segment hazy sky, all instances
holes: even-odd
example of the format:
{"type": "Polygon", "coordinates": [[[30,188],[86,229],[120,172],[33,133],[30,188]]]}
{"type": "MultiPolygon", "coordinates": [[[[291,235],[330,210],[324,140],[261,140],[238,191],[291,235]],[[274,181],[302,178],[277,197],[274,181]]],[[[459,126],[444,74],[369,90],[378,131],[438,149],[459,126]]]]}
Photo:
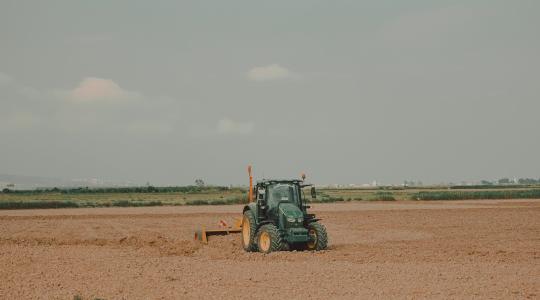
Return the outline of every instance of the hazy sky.
{"type": "Polygon", "coordinates": [[[159,184],[192,184],[197,177],[214,184],[246,184],[246,164],[253,163],[256,177],[296,177],[303,170],[314,183],[361,183],[375,180],[391,184],[413,179],[427,183],[498,178],[508,176],[540,178],[540,1],[199,1],[0,1],[0,173],[68,178],[102,178],[108,180],[159,184]]]}

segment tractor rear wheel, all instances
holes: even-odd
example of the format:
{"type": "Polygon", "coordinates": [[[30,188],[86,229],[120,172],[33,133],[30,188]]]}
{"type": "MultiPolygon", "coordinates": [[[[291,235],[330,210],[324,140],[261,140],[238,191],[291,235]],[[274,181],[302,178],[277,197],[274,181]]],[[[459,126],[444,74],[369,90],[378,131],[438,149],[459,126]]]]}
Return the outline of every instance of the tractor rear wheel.
{"type": "Polygon", "coordinates": [[[327,232],[325,226],[317,222],[313,222],[308,225],[308,233],[312,240],[312,241],[306,243],[306,249],[309,250],[317,250],[315,251],[323,250],[327,248],[328,241],[327,232]]]}
{"type": "Polygon", "coordinates": [[[246,210],[248,211],[244,212],[242,223],[242,242],[244,250],[248,252],[256,251],[257,247],[255,239],[256,237],[256,222],[254,214],[251,210],[246,210]]]}
{"type": "Polygon", "coordinates": [[[271,224],[266,224],[261,227],[257,235],[257,244],[259,251],[265,253],[269,253],[274,251],[278,251],[282,250],[283,245],[283,241],[281,237],[278,229],[275,225],[271,224]]]}

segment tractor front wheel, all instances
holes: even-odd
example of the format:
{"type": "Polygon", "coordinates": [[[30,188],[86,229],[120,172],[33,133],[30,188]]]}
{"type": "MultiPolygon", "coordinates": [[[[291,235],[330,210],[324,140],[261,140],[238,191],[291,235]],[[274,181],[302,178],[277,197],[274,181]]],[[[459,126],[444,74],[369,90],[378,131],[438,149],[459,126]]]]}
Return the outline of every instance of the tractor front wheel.
{"type": "Polygon", "coordinates": [[[262,226],[259,230],[257,237],[257,244],[259,251],[265,253],[269,253],[274,251],[278,251],[282,250],[283,245],[283,241],[281,237],[278,229],[275,225],[271,224],[267,224],[262,226]]]}
{"type": "Polygon", "coordinates": [[[255,242],[256,234],[256,222],[254,214],[251,210],[246,210],[248,211],[244,212],[242,223],[242,242],[244,250],[249,252],[256,251],[256,240],[255,242]]]}
{"type": "Polygon", "coordinates": [[[325,226],[317,222],[313,222],[308,225],[308,233],[312,241],[306,243],[306,249],[309,250],[317,250],[315,251],[323,250],[327,248],[328,241],[327,232],[325,226]]]}

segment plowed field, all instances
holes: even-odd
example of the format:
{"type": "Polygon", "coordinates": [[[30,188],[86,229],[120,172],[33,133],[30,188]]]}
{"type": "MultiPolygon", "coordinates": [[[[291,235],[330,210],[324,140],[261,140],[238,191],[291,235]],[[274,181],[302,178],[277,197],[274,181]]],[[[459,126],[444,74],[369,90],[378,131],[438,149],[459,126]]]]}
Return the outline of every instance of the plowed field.
{"type": "Polygon", "coordinates": [[[480,201],[401,202],[377,203],[357,202],[313,205],[312,211],[322,218],[330,237],[329,250],[319,252],[283,252],[268,254],[246,253],[241,249],[240,234],[211,238],[207,246],[192,240],[194,230],[202,225],[215,228],[221,218],[229,222],[240,216],[241,206],[112,208],[0,211],[0,299],[72,299],[77,295],[85,299],[101,298],[105,299],[252,298],[278,299],[377,298],[540,298],[540,200],[486,200],[480,201]]]}

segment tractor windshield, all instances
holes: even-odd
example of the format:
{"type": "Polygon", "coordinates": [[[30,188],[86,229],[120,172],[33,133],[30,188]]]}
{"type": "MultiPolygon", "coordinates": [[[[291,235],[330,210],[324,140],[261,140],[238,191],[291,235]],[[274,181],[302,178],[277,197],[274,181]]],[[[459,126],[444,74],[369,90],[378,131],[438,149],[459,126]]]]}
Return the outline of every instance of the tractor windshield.
{"type": "Polygon", "coordinates": [[[281,201],[285,201],[293,203],[298,205],[299,201],[298,196],[299,198],[298,186],[294,184],[284,183],[279,183],[268,186],[268,202],[269,206],[275,206],[281,201]]]}

